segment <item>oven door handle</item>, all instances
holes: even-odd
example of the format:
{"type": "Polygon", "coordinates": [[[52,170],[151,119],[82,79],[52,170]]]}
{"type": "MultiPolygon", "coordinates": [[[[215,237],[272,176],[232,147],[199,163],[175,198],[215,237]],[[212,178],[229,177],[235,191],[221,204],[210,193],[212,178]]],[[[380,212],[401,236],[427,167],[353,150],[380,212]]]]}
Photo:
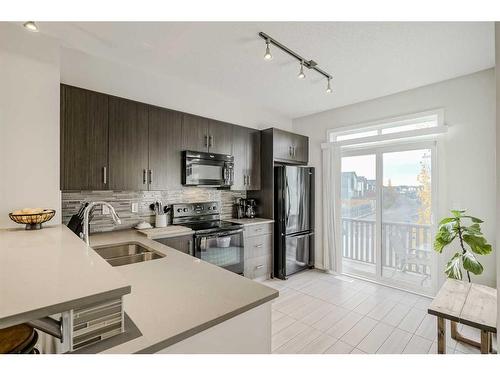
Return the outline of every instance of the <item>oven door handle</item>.
{"type": "Polygon", "coordinates": [[[197,238],[212,238],[223,237],[235,234],[243,233],[243,228],[240,229],[227,231],[219,232],[211,234],[200,234],[194,236],[197,238]]]}

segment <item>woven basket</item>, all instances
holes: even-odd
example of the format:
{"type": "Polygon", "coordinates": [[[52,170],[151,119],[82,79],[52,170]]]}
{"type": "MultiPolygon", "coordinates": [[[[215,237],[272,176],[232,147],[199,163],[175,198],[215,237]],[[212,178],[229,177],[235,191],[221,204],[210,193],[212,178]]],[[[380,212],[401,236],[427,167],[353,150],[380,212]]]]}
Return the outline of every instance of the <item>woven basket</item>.
{"type": "Polygon", "coordinates": [[[42,229],[42,223],[46,222],[53,218],[56,211],[52,209],[45,209],[42,213],[34,214],[17,214],[9,213],[10,219],[16,223],[21,224],[25,224],[27,230],[38,229],[42,229]]]}

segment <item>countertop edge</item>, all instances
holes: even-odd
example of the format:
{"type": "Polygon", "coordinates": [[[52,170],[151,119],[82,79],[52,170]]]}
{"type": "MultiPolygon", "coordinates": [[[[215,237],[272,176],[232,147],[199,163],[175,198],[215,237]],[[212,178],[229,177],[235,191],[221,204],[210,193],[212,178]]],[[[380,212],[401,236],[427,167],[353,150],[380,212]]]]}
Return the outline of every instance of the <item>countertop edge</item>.
{"type": "Polygon", "coordinates": [[[131,285],[99,293],[63,302],[38,309],[24,312],[0,319],[0,329],[46,317],[48,316],[95,303],[124,296],[131,293],[131,285]]]}
{"type": "Polygon", "coordinates": [[[173,345],[219,324],[272,300],[279,296],[279,291],[275,290],[272,294],[255,301],[216,318],[176,335],[135,352],[135,354],[152,354],[173,345]]]}

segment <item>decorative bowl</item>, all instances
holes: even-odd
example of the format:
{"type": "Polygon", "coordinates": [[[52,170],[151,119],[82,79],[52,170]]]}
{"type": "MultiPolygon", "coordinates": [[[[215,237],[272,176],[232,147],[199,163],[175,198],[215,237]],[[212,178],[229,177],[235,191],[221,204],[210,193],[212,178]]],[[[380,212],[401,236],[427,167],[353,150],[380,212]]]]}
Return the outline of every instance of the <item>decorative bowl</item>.
{"type": "Polygon", "coordinates": [[[24,213],[9,213],[10,219],[16,223],[20,224],[24,224],[26,225],[25,229],[28,230],[41,229],[43,223],[48,221],[54,217],[56,211],[52,209],[46,209],[41,212],[32,214],[24,213]]]}

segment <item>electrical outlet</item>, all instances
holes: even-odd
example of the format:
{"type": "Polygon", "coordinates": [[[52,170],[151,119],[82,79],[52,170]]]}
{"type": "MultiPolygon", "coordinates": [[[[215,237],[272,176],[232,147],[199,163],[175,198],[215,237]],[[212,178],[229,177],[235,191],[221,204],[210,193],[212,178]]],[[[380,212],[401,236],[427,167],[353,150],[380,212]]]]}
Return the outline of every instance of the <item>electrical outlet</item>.
{"type": "Polygon", "coordinates": [[[110,210],[109,207],[108,207],[104,205],[102,207],[102,213],[103,215],[107,215],[110,214],[110,210]]]}
{"type": "Polygon", "coordinates": [[[136,202],[132,202],[131,207],[132,214],[133,213],[137,213],[138,211],[138,203],[136,202]]]}

